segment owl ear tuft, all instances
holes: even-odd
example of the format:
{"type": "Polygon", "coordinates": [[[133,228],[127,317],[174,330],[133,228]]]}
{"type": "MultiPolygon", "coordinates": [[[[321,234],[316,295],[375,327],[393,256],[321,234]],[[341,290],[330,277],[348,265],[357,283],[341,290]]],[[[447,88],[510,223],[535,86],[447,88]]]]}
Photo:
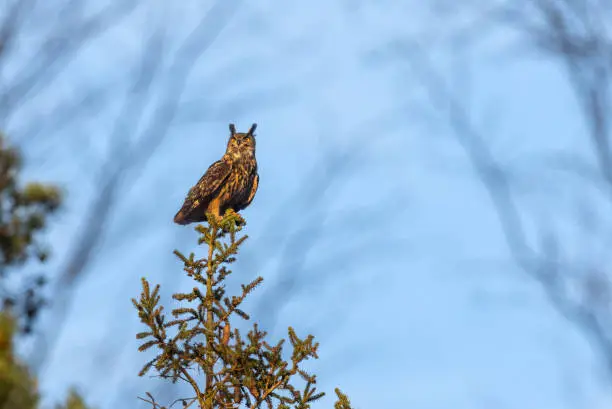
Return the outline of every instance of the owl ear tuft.
{"type": "Polygon", "coordinates": [[[247,134],[253,136],[253,134],[257,127],[257,125],[258,124],[254,123],[253,124],[249,130],[247,134]]]}
{"type": "Polygon", "coordinates": [[[229,129],[232,136],[236,133],[235,125],[232,123],[229,124],[229,129]]]}

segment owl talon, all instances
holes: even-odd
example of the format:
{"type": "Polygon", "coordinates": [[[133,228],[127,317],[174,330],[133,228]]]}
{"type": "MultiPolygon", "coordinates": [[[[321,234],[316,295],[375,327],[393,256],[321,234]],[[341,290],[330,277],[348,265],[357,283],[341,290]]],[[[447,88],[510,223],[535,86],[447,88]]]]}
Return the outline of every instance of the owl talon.
{"type": "Polygon", "coordinates": [[[245,220],[243,218],[239,213],[234,210],[230,208],[226,211],[224,218],[225,217],[231,216],[233,217],[237,226],[240,226],[246,224],[245,220]]]}

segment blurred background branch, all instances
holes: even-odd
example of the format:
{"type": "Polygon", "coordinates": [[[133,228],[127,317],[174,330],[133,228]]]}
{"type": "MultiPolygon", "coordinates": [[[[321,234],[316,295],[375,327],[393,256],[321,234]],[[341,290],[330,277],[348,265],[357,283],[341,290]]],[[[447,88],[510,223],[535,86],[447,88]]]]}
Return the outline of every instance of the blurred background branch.
{"type": "Polygon", "coordinates": [[[218,0],[173,53],[166,51],[165,40],[167,28],[163,27],[153,27],[142,47],[142,56],[134,69],[132,84],[126,91],[124,101],[109,137],[110,144],[108,156],[97,172],[98,176],[94,182],[97,187],[82,223],[73,247],[59,275],[53,298],[55,303],[47,332],[42,335],[33,349],[34,353],[31,363],[38,372],[55,344],[63,326],[77,279],[81,277],[94,256],[94,252],[104,236],[106,228],[122,193],[129,189],[165,137],[172,122],[187,79],[194,64],[202,55],[232,16],[235,5],[218,0]],[[146,106],[153,104],[152,114],[146,119],[146,106]],[[153,95],[156,89],[158,96],[153,95]]]}
{"type": "MultiPolygon", "coordinates": [[[[561,224],[582,222],[569,216],[561,216],[555,228],[548,220],[535,217],[521,198],[511,176],[515,169],[499,160],[494,153],[495,135],[479,126],[466,95],[454,92],[458,84],[450,82],[432,60],[430,49],[421,42],[401,40],[389,46],[403,56],[410,69],[410,74],[416,76],[426,89],[433,108],[445,121],[470,162],[478,179],[486,190],[496,213],[510,253],[519,267],[540,284],[552,306],[585,335],[602,359],[608,376],[612,380],[612,332],[608,329],[612,319],[610,292],[610,270],[602,260],[592,259],[577,263],[571,259],[571,244],[561,233],[561,224]]],[[[498,2],[489,17],[496,27],[508,27],[519,36],[512,47],[535,51],[538,56],[550,59],[564,69],[575,95],[579,114],[585,125],[585,134],[575,136],[587,142],[597,167],[572,152],[547,152],[530,161],[526,172],[537,178],[543,169],[562,170],[576,174],[590,187],[602,187],[600,180],[606,184],[599,199],[612,205],[612,166],[610,146],[612,111],[610,104],[612,69],[612,12],[607,1],[526,0],[521,2],[498,2]]],[[[487,32],[491,24],[470,26],[470,31],[482,34],[470,36],[462,46],[467,48],[477,46],[479,41],[488,38],[487,32]]],[[[480,7],[485,8],[484,4],[478,2],[463,9],[475,16],[481,15],[480,7]]],[[[597,217],[597,200],[587,204],[584,210],[591,217],[597,217]]],[[[547,205],[552,215],[558,206],[554,198],[549,197],[547,205]]],[[[439,12],[443,21],[453,21],[451,13],[439,12]]],[[[594,222],[610,229],[605,217],[594,222]]],[[[452,38],[462,37],[460,32],[453,32],[452,38]]],[[[590,242],[598,238],[586,236],[585,241],[590,242]]],[[[462,68],[454,64],[451,69],[456,71],[462,68]]],[[[556,118],[541,118],[547,122],[556,118]]],[[[511,53],[509,48],[500,52],[511,53]]],[[[575,191],[575,195],[586,194],[575,191]]]]}

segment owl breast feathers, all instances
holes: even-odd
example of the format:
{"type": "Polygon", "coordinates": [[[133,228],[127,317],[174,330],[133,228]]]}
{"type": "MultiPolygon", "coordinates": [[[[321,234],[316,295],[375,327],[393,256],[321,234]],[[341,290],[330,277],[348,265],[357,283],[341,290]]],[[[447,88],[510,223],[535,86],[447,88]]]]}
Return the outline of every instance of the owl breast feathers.
{"type": "Polygon", "coordinates": [[[206,213],[212,213],[218,220],[222,217],[226,210],[231,209],[238,212],[246,208],[252,201],[258,188],[259,176],[257,172],[257,164],[255,156],[255,137],[254,132],[257,125],[253,124],[247,133],[236,133],[234,125],[229,124],[230,136],[225,153],[222,158],[211,165],[195,186],[190,189],[181,208],[174,217],[174,222],[181,225],[197,222],[206,222],[206,213]]]}

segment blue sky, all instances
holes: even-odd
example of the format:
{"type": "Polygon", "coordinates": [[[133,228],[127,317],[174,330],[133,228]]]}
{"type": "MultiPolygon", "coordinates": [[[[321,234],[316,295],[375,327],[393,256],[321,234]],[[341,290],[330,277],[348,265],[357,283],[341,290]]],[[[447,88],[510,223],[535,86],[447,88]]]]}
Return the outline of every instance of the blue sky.
{"type": "MultiPolygon", "coordinates": [[[[321,343],[319,360],[309,367],[319,375],[320,389],[332,393],[337,385],[347,392],[357,408],[609,408],[603,370],[583,336],[548,305],[538,286],[513,265],[489,199],[442,114],[432,107],[423,81],[391,44],[399,40],[417,41],[428,49],[435,67],[470,104],[469,111],[486,134],[498,159],[512,167],[531,216],[539,217],[558,189],[572,199],[571,181],[539,171],[529,161],[544,151],[584,151],[577,135],[585,132],[562,70],[549,61],[511,53],[512,34],[499,29],[467,51],[451,41],[454,27],[442,24],[417,2],[387,1],[242,2],[235,0],[214,11],[229,22],[186,75],[186,83],[175,122],[148,164],[123,187],[122,200],[113,213],[95,260],[78,288],[66,325],[40,381],[46,403],[56,401],[74,384],[100,409],[137,407],[136,396],[159,388],[160,380],[135,376],[146,357],[138,353],[134,335],[140,328],[129,298],[138,295],[141,275],[161,284],[164,296],[190,286],[171,250],[195,251],[196,233],[171,221],[186,192],[207,166],[224,152],[228,121],[243,129],[257,121],[261,184],[254,203],[246,212],[249,236],[232,278],[234,284],[262,275],[266,282],[246,306],[275,337],[283,336],[290,324],[300,333],[312,332],[321,343]],[[456,67],[461,60],[471,63],[463,72],[456,67]]],[[[143,34],[154,23],[168,27],[168,47],[175,47],[208,9],[194,1],[172,6],[158,0],[145,7],[84,50],[30,111],[38,110],[86,86],[124,82],[124,70],[138,60],[143,34]]],[[[57,143],[43,150],[53,154],[50,164],[35,147],[27,151],[32,160],[27,176],[62,182],[69,194],[66,211],[49,233],[58,265],[71,245],[95,186],[96,158],[106,158],[112,121],[121,105],[119,97],[96,115],[71,123],[65,132],[70,143],[57,143]]],[[[314,407],[332,407],[333,398],[330,394],[314,407]]],[[[12,124],[16,133],[27,112],[12,124]]],[[[576,243],[575,252],[584,256],[585,247],[576,243]]],[[[127,144],[137,136],[121,135],[127,144]]]]}

